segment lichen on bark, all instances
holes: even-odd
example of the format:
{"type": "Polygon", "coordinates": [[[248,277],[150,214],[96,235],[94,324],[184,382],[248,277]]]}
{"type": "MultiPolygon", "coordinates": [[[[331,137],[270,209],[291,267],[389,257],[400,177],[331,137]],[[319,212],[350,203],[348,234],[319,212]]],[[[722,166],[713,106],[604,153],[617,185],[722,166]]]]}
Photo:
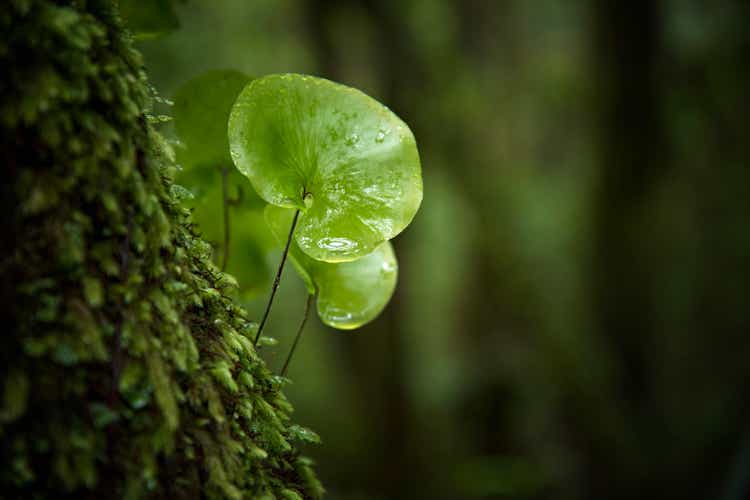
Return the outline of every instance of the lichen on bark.
{"type": "Polygon", "coordinates": [[[174,158],[168,145],[148,123],[149,89],[139,53],[133,48],[112,1],[10,0],[0,13],[0,148],[3,164],[2,205],[6,228],[0,249],[0,311],[4,331],[0,341],[0,492],[10,498],[80,497],[89,498],[319,498],[323,492],[307,458],[300,456],[297,445],[312,434],[290,422],[291,407],[281,391],[281,380],[270,373],[249,340],[255,325],[230,297],[235,281],[212,265],[210,246],[195,235],[188,213],[173,195],[174,158]]]}

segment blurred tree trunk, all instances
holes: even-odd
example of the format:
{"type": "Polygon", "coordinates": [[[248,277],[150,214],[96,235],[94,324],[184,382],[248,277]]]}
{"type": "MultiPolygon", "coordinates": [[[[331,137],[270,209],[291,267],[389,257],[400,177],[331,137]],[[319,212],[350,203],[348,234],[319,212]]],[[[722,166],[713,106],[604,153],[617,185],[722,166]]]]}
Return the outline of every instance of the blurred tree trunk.
{"type": "Polygon", "coordinates": [[[649,203],[659,182],[668,171],[669,161],[666,152],[660,104],[658,73],[661,25],[659,15],[659,2],[645,0],[638,2],[613,2],[597,3],[596,36],[595,40],[597,68],[598,126],[600,178],[595,203],[596,262],[594,276],[599,330],[609,338],[615,350],[621,354],[621,397],[631,409],[636,409],[649,399],[648,380],[652,378],[645,359],[646,342],[654,333],[654,300],[652,296],[654,273],[651,269],[640,229],[647,226],[649,203]]]}
{"type": "Polygon", "coordinates": [[[648,224],[654,191],[669,169],[660,104],[659,67],[661,51],[661,2],[640,0],[635,2],[595,2],[595,69],[599,179],[594,198],[594,262],[593,267],[594,329],[604,340],[611,355],[613,402],[625,425],[625,436],[589,436],[587,461],[590,498],[614,497],[629,498],[637,492],[649,491],[655,481],[639,465],[644,458],[637,451],[645,451],[652,443],[639,432],[652,402],[650,381],[654,378],[648,358],[648,350],[656,332],[654,288],[658,273],[653,267],[643,230],[648,224]],[[611,446],[624,441],[627,446],[615,452],[611,446]],[[645,441],[630,442],[633,438],[645,441]]]}
{"type": "MultiPolygon", "coordinates": [[[[747,297],[747,281],[739,288],[732,276],[747,276],[748,247],[747,238],[737,232],[736,213],[748,214],[747,193],[747,169],[741,175],[735,166],[747,162],[747,153],[727,144],[724,133],[705,142],[682,143],[683,117],[692,115],[710,135],[720,127],[729,133],[740,124],[715,123],[722,113],[717,107],[723,95],[701,103],[701,95],[711,94],[711,82],[681,75],[680,62],[665,57],[665,19],[662,2],[643,1],[633,2],[595,2],[595,59],[599,178],[594,200],[594,259],[592,289],[595,332],[604,340],[611,359],[613,405],[622,424],[618,435],[604,424],[579,433],[577,439],[585,457],[585,490],[590,498],[714,497],[721,488],[734,447],[747,427],[747,375],[739,374],[747,358],[747,308],[736,301],[737,296],[747,297]],[[716,164],[693,167],[693,158],[706,151],[716,164]],[[720,268],[728,281],[717,287],[716,275],[720,268]],[[678,147],[682,151],[679,162],[674,158],[678,147]]],[[[722,75],[730,90],[747,76],[747,64],[738,62],[714,69],[714,75],[722,75]]],[[[745,48],[735,40],[723,49],[720,57],[734,61],[745,48]]],[[[739,12],[736,2],[726,2],[730,12],[739,12]]],[[[714,63],[703,60],[703,71],[714,63]]]]}

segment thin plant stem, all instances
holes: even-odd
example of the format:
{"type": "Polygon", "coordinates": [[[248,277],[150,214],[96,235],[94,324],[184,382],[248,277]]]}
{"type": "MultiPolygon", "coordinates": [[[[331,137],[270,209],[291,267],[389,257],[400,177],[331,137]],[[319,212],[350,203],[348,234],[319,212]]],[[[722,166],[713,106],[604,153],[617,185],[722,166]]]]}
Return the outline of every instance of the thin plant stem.
{"type": "Polygon", "coordinates": [[[274,298],[280,283],[280,280],[287,257],[292,239],[299,215],[300,211],[298,208],[295,212],[289,233],[279,266],[273,283],[271,293],[263,316],[254,340],[254,345],[257,346],[260,336],[267,321],[274,298]]]}
{"type": "Polygon", "coordinates": [[[230,216],[229,209],[230,201],[228,198],[228,170],[226,166],[223,166],[221,172],[222,177],[223,215],[224,236],[223,249],[223,255],[221,267],[223,273],[226,269],[228,264],[230,248],[230,216]]]}
{"type": "Polygon", "coordinates": [[[293,344],[286,360],[280,373],[280,376],[284,377],[285,376],[290,362],[292,358],[306,323],[308,317],[311,304],[315,294],[308,294],[305,304],[304,314],[301,322],[298,328],[293,344]]]}

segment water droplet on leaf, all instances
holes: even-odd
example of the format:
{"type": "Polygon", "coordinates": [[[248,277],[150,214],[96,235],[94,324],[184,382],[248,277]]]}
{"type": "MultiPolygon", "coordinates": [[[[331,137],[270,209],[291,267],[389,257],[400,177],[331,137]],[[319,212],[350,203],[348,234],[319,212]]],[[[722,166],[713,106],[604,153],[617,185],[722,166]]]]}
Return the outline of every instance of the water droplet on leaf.
{"type": "Polygon", "coordinates": [[[345,238],[330,237],[326,237],[319,240],[318,244],[321,248],[329,250],[338,251],[349,250],[357,247],[357,243],[349,239],[345,238]]]}

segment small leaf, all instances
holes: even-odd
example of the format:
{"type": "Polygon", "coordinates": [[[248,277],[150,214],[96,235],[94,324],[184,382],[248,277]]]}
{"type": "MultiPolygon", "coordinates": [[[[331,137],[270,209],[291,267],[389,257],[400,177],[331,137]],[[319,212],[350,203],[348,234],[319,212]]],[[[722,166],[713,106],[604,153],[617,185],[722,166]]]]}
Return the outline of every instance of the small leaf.
{"type": "Polygon", "coordinates": [[[87,303],[92,307],[96,308],[102,305],[104,300],[103,293],[103,289],[100,281],[94,277],[88,276],[83,278],[82,282],[83,288],[83,293],[87,303]]]}
{"type": "Polygon", "coordinates": [[[216,169],[223,166],[231,166],[231,162],[227,134],[227,122],[231,108],[240,92],[252,79],[246,75],[235,70],[217,70],[204,73],[188,81],[177,90],[174,99],[173,113],[175,129],[185,149],[178,149],[178,162],[186,168],[199,167],[207,167],[216,169]]]}
{"type": "Polygon", "coordinates": [[[303,500],[303,496],[302,496],[296,491],[284,488],[281,492],[281,495],[284,500],[303,500]]]}
{"type": "Polygon", "coordinates": [[[412,220],[422,200],[421,166],[415,140],[407,125],[386,107],[359,91],[324,79],[293,74],[267,76],[253,81],[242,91],[231,111],[229,122],[229,140],[233,161],[263,199],[274,206],[302,209],[294,239],[302,251],[317,260],[332,262],[350,261],[371,253],[376,247],[400,233],[412,220]]]}
{"type": "Polygon", "coordinates": [[[297,425],[291,425],[288,430],[290,438],[293,440],[316,444],[321,444],[321,439],[319,435],[313,431],[307,428],[297,425]]]}
{"type": "MultiPolygon", "coordinates": [[[[336,263],[331,263],[314,260],[303,253],[294,242],[290,248],[289,257],[311,292],[318,291],[317,312],[323,322],[332,327],[345,330],[355,329],[372,320],[384,309],[391,297],[395,288],[397,279],[397,262],[390,242],[384,242],[371,253],[355,261],[336,263]]],[[[265,211],[266,219],[274,235],[280,243],[285,242],[294,213],[294,209],[286,209],[268,205],[265,211]]]]}
{"type": "Polygon", "coordinates": [[[153,351],[149,351],[146,358],[150,378],[153,385],[156,401],[165,419],[167,426],[170,430],[176,430],[179,424],[179,409],[170,382],[170,378],[165,365],[159,354],[153,351]]]}
{"type": "Polygon", "coordinates": [[[214,378],[216,380],[228,390],[233,393],[236,393],[239,389],[238,385],[233,379],[229,365],[224,361],[218,361],[210,371],[214,378]]]}
{"type": "Polygon", "coordinates": [[[119,420],[120,415],[104,404],[94,402],[89,404],[89,408],[95,428],[100,429],[106,427],[110,424],[119,420]]]}

